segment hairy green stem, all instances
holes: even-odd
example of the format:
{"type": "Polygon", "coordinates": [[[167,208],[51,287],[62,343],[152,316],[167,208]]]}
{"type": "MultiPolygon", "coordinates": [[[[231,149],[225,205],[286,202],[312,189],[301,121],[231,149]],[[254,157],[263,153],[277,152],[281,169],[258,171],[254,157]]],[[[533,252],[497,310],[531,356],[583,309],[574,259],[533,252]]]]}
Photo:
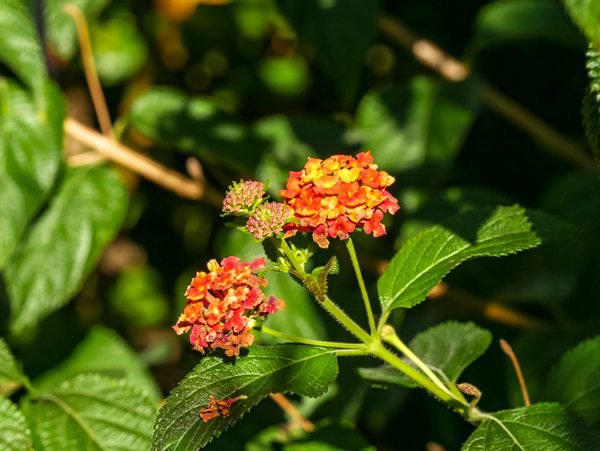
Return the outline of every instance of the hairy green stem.
{"type": "Polygon", "coordinates": [[[361,343],[351,343],[339,342],[316,340],[308,338],[300,337],[288,334],[269,328],[265,326],[261,326],[260,331],[269,335],[290,341],[303,344],[326,347],[338,348],[344,350],[352,349],[355,350],[365,350],[365,345],[361,343]]]}
{"type": "Polygon", "coordinates": [[[354,269],[367,315],[371,336],[376,335],[376,326],[370,301],[359,264],[352,238],[350,236],[346,242],[346,246],[354,269]]]}
{"type": "MultiPolygon", "coordinates": [[[[416,365],[426,376],[442,390],[443,390],[456,399],[456,394],[451,392],[450,390],[426,364],[415,354],[410,349],[397,335],[393,327],[389,325],[383,326],[381,337],[383,341],[393,346],[397,349],[416,365]]],[[[460,400],[466,402],[464,398],[460,400]]]]}

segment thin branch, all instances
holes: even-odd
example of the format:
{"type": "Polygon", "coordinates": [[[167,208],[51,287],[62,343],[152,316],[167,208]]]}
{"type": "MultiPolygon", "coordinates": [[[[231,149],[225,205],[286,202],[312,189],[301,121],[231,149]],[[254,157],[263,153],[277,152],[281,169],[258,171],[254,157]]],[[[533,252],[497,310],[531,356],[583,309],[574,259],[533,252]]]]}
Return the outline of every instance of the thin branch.
{"type": "Polygon", "coordinates": [[[92,129],[71,118],[66,118],[64,125],[65,131],[69,136],[94,149],[106,158],[127,168],[137,173],[156,184],[176,193],[180,196],[195,200],[204,199],[211,203],[220,205],[221,201],[219,195],[207,190],[204,184],[186,177],[175,171],[164,166],[145,156],[140,154],[110,138],[104,136],[92,129]]]}
{"type": "Polygon", "coordinates": [[[304,431],[308,432],[312,432],[314,429],[314,424],[304,417],[288,399],[283,394],[279,393],[273,393],[269,395],[272,400],[283,410],[288,414],[295,424],[299,425],[304,431]]]}
{"type": "MultiPolygon", "coordinates": [[[[536,140],[543,144],[545,149],[569,161],[579,167],[587,169],[596,169],[593,158],[587,153],[585,149],[555,130],[545,122],[516,102],[503,94],[488,83],[484,82],[482,89],[482,100],[488,107],[536,140]]],[[[378,19],[378,25],[381,32],[393,41],[410,51],[418,61],[438,73],[442,78],[453,82],[462,81],[471,76],[471,70],[468,66],[449,55],[433,42],[423,39],[414,33],[398,20],[386,15],[381,15],[378,19]]]]}
{"type": "Polygon", "coordinates": [[[510,359],[512,363],[520,385],[524,401],[526,407],[529,407],[531,404],[527,388],[521,369],[520,365],[516,356],[512,348],[508,342],[503,339],[499,339],[500,346],[503,351],[510,359]]]}
{"type": "Polygon", "coordinates": [[[113,137],[112,126],[110,116],[106,102],[97,73],[90,39],[88,26],[85,17],[79,8],[72,4],[64,4],[63,9],[68,15],[72,17],[76,27],[85,77],[99,124],[103,134],[108,137],[113,137]]]}

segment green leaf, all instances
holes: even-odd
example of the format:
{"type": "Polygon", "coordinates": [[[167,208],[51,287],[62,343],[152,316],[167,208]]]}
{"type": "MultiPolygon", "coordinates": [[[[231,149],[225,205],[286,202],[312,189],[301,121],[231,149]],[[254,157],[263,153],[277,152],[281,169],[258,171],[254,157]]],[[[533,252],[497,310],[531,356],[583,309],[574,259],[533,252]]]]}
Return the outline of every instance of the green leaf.
{"type": "Polygon", "coordinates": [[[0,398],[0,449],[7,451],[21,451],[33,449],[31,437],[31,433],[27,425],[26,420],[23,415],[11,401],[5,398],[0,398]]]}
{"type": "Polygon", "coordinates": [[[27,8],[27,2],[20,0],[1,0],[0,5],[0,47],[0,61],[10,68],[24,83],[28,88],[35,92],[42,91],[45,83],[46,75],[45,63],[42,54],[36,31],[27,8]]]}
{"type": "Polygon", "coordinates": [[[600,444],[598,433],[582,424],[567,410],[558,404],[550,403],[541,403],[528,407],[502,411],[492,414],[495,419],[485,419],[472,434],[462,447],[462,451],[485,451],[512,450],[535,451],[539,450],[550,451],[574,451],[599,449],[600,444]]]}
{"type": "Polygon", "coordinates": [[[77,291],[98,260],[104,248],[117,232],[124,218],[127,205],[127,192],[117,173],[104,165],[70,170],[67,174],[48,209],[34,226],[31,232],[6,269],[5,277],[11,305],[11,330],[18,335],[33,326],[46,316],[64,305],[77,291]]]}
{"type": "Polygon", "coordinates": [[[86,18],[88,22],[93,22],[94,20],[109,2],[109,0],[48,0],[45,8],[48,37],[54,51],[61,57],[65,59],[70,59],[75,53],[78,48],[76,36],[76,29],[72,17],[63,11],[64,4],[71,4],[77,7],[83,14],[86,18]]]}
{"type": "Polygon", "coordinates": [[[597,159],[600,159],[600,52],[590,45],[587,55],[587,63],[586,65],[590,82],[588,90],[584,98],[582,111],[583,117],[583,123],[585,127],[586,135],[589,144],[597,159]]]}
{"type": "Polygon", "coordinates": [[[128,12],[122,10],[113,14],[108,18],[100,23],[95,24],[91,29],[91,38],[94,50],[94,56],[99,76],[104,85],[110,86],[124,81],[136,74],[142,67],[147,60],[148,52],[144,38],[137,26],[136,17],[128,12]]]}
{"type": "Polygon", "coordinates": [[[26,401],[23,406],[23,410],[32,428],[36,449],[47,451],[77,450],[81,449],[98,450],[121,449],[138,450],[149,449],[151,443],[152,427],[156,414],[156,404],[135,386],[123,379],[113,379],[98,375],[90,374],[78,376],[63,383],[56,389],[26,401]]]}
{"type": "Polygon", "coordinates": [[[205,357],[170,394],[160,412],[155,428],[153,443],[153,450],[194,450],[204,446],[237,421],[249,410],[270,393],[291,392],[304,396],[315,397],[323,395],[329,386],[336,378],[338,370],[335,354],[330,350],[314,347],[298,345],[278,345],[269,347],[252,346],[247,355],[234,360],[226,360],[216,357],[205,357]],[[211,395],[222,400],[244,395],[248,397],[233,404],[230,417],[218,417],[205,423],[199,418],[198,412],[207,406],[211,395]]]}
{"type": "MultiPolygon", "coordinates": [[[[410,342],[408,346],[417,356],[435,372],[449,382],[456,382],[464,370],[484,353],[492,342],[492,336],[490,332],[471,323],[461,323],[452,321],[438,325],[416,335],[410,342]]],[[[359,374],[366,379],[371,381],[397,384],[412,388],[417,386],[413,381],[397,370],[387,365],[375,368],[359,368],[359,374]]]]}
{"type": "Polygon", "coordinates": [[[600,420],[600,380],[598,376],[600,372],[600,336],[584,342],[568,352],[563,356],[558,364],[552,371],[547,381],[547,390],[550,400],[558,401],[566,407],[572,410],[588,421],[595,422],[600,420]]]}
{"type": "Polygon", "coordinates": [[[583,39],[560,4],[552,0],[498,0],[487,4],[479,10],[475,24],[475,43],[478,48],[496,45],[500,45],[516,41],[529,41],[533,39],[541,39],[579,49],[583,43],[583,39]]]}
{"type": "Polygon", "coordinates": [[[428,228],[410,239],[393,258],[378,282],[378,289],[383,311],[387,312],[398,307],[410,308],[423,301],[431,289],[435,287],[448,272],[464,261],[472,258],[486,256],[503,256],[540,245],[543,239],[550,238],[561,229],[569,230],[569,227],[556,219],[539,212],[528,211],[516,205],[511,207],[478,208],[459,215],[443,224],[428,228]]]}
{"type": "Polygon", "coordinates": [[[237,170],[247,170],[253,168],[260,159],[260,147],[254,138],[250,130],[224,111],[210,98],[192,97],[180,90],[169,88],[154,88],[136,100],[132,107],[129,118],[131,125],[144,135],[161,145],[197,155],[208,161],[227,165],[237,170]]]}
{"type": "Polygon", "coordinates": [[[562,0],[562,1],[574,22],[586,36],[588,40],[595,44],[597,48],[600,48],[600,0],[562,0]]]}
{"type": "Polygon", "coordinates": [[[381,167],[391,172],[407,172],[421,168],[424,177],[439,176],[445,173],[460,149],[474,120],[479,103],[479,85],[472,81],[460,83],[448,83],[440,82],[424,77],[415,77],[408,86],[398,86],[372,91],[366,94],[359,104],[356,115],[356,138],[363,142],[364,147],[371,149],[374,158],[381,167]]]}
{"type": "Polygon", "coordinates": [[[346,106],[351,103],[359,86],[365,55],[373,39],[377,8],[377,2],[373,0],[348,0],[344,1],[332,0],[305,0],[301,2],[290,0],[282,0],[280,3],[282,11],[295,30],[302,45],[309,54],[314,54],[315,62],[317,66],[328,80],[332,88],[337,91],[342,105],[346,106]],[[341,41],[345,45],[340,46],[341,41]]]}
{"type": "Polygon", "coordinates": [[[25,379],[25,377],[20,370],[14,357],[5,341],[0,337],[0,396],[7,396],[11,394],[21,386],[25,379]]]}
{"type": "Polygon", "coordinates": [[[33,97],[15,83],[0,78],[0,269],[2,269],[22,238],[29,222],[38,211],[46,199],[53,185],[59,169],[62,157],[63,139],[62,124],[64,117],[64,109],[62,97],[54,85],[47,83],[39,96],[45,106],[40,109],[35,104],[33,97]]]}
{"type": "Polygon", "coordinates": [[[125,378],[133,385],[137,387],[156,403],[162,396],[151,374],[140,359],[117,333],[110,329],[100,326],[95,326],[77,347],[70,357],[59,366],[55,367],[35,381],[34,386],[41,391],[48,391],[58,387],[63,381],[85,373],[95,373],[114,378],[125,378]]]}

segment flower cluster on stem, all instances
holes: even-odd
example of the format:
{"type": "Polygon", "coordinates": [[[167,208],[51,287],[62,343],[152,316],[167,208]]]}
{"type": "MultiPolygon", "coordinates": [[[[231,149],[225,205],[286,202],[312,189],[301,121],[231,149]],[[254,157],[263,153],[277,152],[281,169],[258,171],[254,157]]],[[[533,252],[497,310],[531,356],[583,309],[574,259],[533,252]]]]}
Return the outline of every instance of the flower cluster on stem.
{"type": "Polygon", "coordinates": [[[253,273],[265,267],[265,260],[261,258],[249,263],[243,262],[237,257],[227,257],[219,263],[215,260],[208,261],[208,272],[198,272],[186,290],[187,303],[174,328],[178,335],[190,332],[190,342],[193,348],[203,353],[208,349],[223,349],[228,356],[238,356],[241,348],[250,346],[255,341],[250,329],[256,319],[263,319],[284,307],[284,302],[273,296],[268,297],[261,291],[267,284],[267,280],[253,273]]]}

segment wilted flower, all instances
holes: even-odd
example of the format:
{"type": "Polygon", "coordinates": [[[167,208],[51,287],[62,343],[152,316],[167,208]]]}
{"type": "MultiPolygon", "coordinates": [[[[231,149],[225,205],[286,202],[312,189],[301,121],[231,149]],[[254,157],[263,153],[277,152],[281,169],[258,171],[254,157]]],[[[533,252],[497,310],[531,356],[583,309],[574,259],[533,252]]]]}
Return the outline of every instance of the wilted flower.
{"type": "Polygon", "coordinates": [[[263,240],[268,237],[281,234],[288,219],[292,217],[293,213],[292,209],[287,205],[283,203],[274,202],[270,202],[259,206],[246,223],[246,230],[252,234],[258,240],[263,240]]]}
{"type": "Polygon", "coordinates": [[[213,395],[210,395],[209,403],[206,408],[200,410],[199,415],[203,422],[207,422],[219,416],[228,417],[231,412],[231,406],[236,402],[242,399],[247,399],[247,396],[242,395],[237,397],[224,400],[219,400],[215,399],[213,395]]]}
{"type": "Polygon", "coordinates": [[[262,201],[265,192],[265,185],[261,182],[249,180],[248,181],[240,180],[240,182],[233,182],[228,189],[223,204],[223,211],[226,214],[241,215],[250,215],[262,201]]]}
{"type": "Polygon", "coordinates": [[[267,285],[267,280],[253,273],[265,267],[265,259],[259,258],[250,263],[243,262],[237,257],[227,257],[219,263],[213,259],[207,265],[209,272],[198,272],[186,290],[187,304],[174,327],[178,335],[190,332],[190,342],[195,350],[203,352],[207,349],[223,349],[228,356],[238,356],[241,348],[250,346],[255,338],[250,334],[252,320],[264,318],[284,307],[284,302],[271,295],[268,299],[261,289],[267,285]]]}
{"type": "Polygon", "coordinates": [[[378,171],[370,152],[358,154],[356,158],[345,155],[334,155],[325,160],[309,158],[302,171],[290,172],[285,189],[280,192],[293,211],[296,221],[286,224],[285,229],[288,236],[305,231],[312,232],[314,241],[321,247],[325,248],[329,246],[328,238],[346,239],[358,226],[366,233],[378,237],[386,233],[385,227],[381,222],[385,213],[395,214],[400,208],[397,201],[386,189],[396,180],[385,171],[378,171]]]}

